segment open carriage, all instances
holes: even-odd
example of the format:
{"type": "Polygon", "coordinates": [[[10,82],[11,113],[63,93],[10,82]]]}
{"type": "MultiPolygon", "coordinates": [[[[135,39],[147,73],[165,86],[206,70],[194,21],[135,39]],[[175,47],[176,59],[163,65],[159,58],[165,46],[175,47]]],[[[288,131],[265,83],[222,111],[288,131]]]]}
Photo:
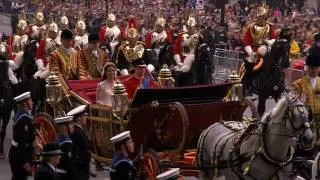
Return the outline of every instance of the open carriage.
{"type": "MultiPolygon", "coordinates": [[[[188,175],[197,176],[199,172],[195,159],[197,143],[199,137],[203,130],[215,122],[222,120],[242,121],[246,110],[249,117],[254,119],[258,117],[255,107],[250,101],[243,99],[232,101],[225,98],[233,84],[230,82],[214,85],[177,88],[139,89],[131,104],[128,113],[124,116],[120,116],[110,107],[100,105],[95,102],[95,91],[99,80],[89,80],[85,81],[68,81],[69,89],[72,100],[80,104],[87,104],[89,107],[89,115],[87,118],[87,126],[86,130],[92,141],[92,156],[97,160],[106,164],[110,164],[112,159],[113,150],[113,146],[109,138],[125,130],[131,131],[131,135],[135,144],[135,154],[132,158],[139,168],[140,177],[148,177],[153,180],[163,169],[171,167],[180,167],[183,175],[188,175]]],[[[35,117],[35,121],[38,137],[41,143],[47,143],[55,140],[56,134],[52,117],[45,113],[40,113],[35,117]]]]}

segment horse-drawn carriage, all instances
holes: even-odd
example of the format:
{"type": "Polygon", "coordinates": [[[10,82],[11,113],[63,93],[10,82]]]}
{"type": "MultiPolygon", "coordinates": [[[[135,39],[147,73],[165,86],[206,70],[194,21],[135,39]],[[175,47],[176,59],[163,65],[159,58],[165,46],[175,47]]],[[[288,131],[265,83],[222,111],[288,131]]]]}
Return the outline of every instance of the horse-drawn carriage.
{"type": "MultiPolygon", "coordinates": [[[[199,137],[203,130],[215,122],[222,120],[242,121],[245,110],[250,109],[250,118],[257,118],[257,112],[254,105],[250,101],[243,99],[236,101],[232,101],[225,98],[228,92],[235,83],[230,82],[214,85],[177,88],[140,89],[131,103],[129,109],[121,112],[115,110],[117,109],[95,103],[96,88],[99,80],[88,80],[86,81],[68,81],[70,98],[74,104],[87,104],[89,111],[87,118],[87,124],[86,131],[91,138],[92,144],[92,155],[96,160],[106,164],[111,162],[113,151],[113,146],[109,138],[125,130],[131,131],[131,135],[135,144],[135,155],[132,157],[140,168],[140,176],[147,176],[152,180],[161,172],[160,168],[181,167],[182,174],[197,176],[199,171],[195,160],[197,143],[199,137]]],[[[39,142],[43,144],[56,140],[56,134],[53,117],[46,113],[40,113],[35,118],[36,128],[39,142]]],[[[121,106],[125,109],[125,104],[121,106]]]]}

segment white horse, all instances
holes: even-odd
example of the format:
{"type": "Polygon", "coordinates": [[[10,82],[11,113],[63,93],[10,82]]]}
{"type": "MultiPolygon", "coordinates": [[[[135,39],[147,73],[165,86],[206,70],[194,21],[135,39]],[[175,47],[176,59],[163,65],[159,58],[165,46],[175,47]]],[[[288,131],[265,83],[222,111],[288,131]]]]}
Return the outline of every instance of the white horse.
{"type": "Polygon", "coordinates": [[[253,179],[266,180],[275,178],[283,180],[288,179],[295,179],[295,175],[292,172],[292,161],[295,149],[295,145],[299,144],[304,149],[308,149],[312,148],[313,140],[314,137],[308,122],[308,112],[304,105],[301,101],[285,95],[281,99],[273,110],[263,116],[260,122],[251,125],[245,130],[242,128],[230,128],[226,126],[227,122],[217,122],[205,130],[201,135],[198,142],[197,152],[198,164],[201,170],[201,178],[206,180],[219,179],[226,179],[230,180],[243,179],[253,179]]]}

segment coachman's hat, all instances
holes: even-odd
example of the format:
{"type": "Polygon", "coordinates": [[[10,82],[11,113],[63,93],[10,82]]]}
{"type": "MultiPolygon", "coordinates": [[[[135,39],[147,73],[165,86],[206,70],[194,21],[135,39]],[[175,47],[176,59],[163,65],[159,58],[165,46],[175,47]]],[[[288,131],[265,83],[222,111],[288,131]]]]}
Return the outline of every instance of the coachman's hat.
{"type": "Polygon", "coordinates": [[[320,58],[319,58],[320,56],[315,54],[312,54],[308,56],[306,61],[306,65],[312,67],[320,67],[320,58]]]}
{"type": "Polygon", "coordinates": [[[88,42],[91,43],[95,41],[99,41],[99,37],[98,34],[92,33],[90,33],[88,37],[88,42]]]}
{"type": "Polygon", "coordinates": [[[43,150],[44,151],[40,152],[40,155],[43,156],[49,156],[62,155],[63,153],[60,148],[59,145],[60,144],[54,143],[51,143],[44,145],[43,150]]]}
{"type": "Polygon", "coordinates": [[[63,30],[61,34],[61,39],[73,39],[73,34],[71,30],[67,29],[65,30],[63,30]]]}

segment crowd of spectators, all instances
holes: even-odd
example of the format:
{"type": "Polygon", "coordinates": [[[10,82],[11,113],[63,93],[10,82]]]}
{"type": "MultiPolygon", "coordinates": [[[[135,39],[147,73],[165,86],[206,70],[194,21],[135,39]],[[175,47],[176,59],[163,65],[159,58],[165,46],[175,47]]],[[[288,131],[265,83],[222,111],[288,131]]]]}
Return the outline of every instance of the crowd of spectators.
{"type": "MultiPolygon", "coordinates": [[[[203,10],[193,10],[192,0],[133,0],[109,0],[109,6],[108,11],[113,13],[117,16],[117,20],[119,25],[127,23],[129,15],[134,15],[141,24],[141,32],[144,33],[153,28],[156,17],[160,14],[166,18],[169,23],[176,23],[181,26],[185,23],[191,11],[197,14],[199,28],[204,28],[211,29],[216,43],[222,42],[227,43],[229,48],[240,50],[242,46],[241,39],[248,24],[254,21],[256,9],[261,4],[261,0],[240,0],[236,3],[230,3],[225,5],[225,24],[221,24],[221,9],[215,7],[215,0],[205,0],[205,5],[203,10]]],[[[69,18],[70,28],[74,28],[77,21],[79,12],[83,13],[86,21],[88,32],[98,32],[100,27],[105,23],[106,11],[106,7],[105,0],[74,0],[69,1],[63,0],[59,1],[37,0],[24,0],[19,3],[27,12],[29,19],[32,19],[39,6],[43,4],[45,17],[49,17],[57,22],[60,22],[60,17],[64,14],[69,18]]],[[[304,46],[311,43],[314,33],[317,32],[320,26],[320,19],[316,9],[304,8],[304,0],[269,0],[269,22],[273,23],[276,28],[288,27],[293,30],[293,39],[297,41],[301,48],[304,49],[304,46]]],[[[15,13],[20,9],[13,9],[15,13]]]]}

